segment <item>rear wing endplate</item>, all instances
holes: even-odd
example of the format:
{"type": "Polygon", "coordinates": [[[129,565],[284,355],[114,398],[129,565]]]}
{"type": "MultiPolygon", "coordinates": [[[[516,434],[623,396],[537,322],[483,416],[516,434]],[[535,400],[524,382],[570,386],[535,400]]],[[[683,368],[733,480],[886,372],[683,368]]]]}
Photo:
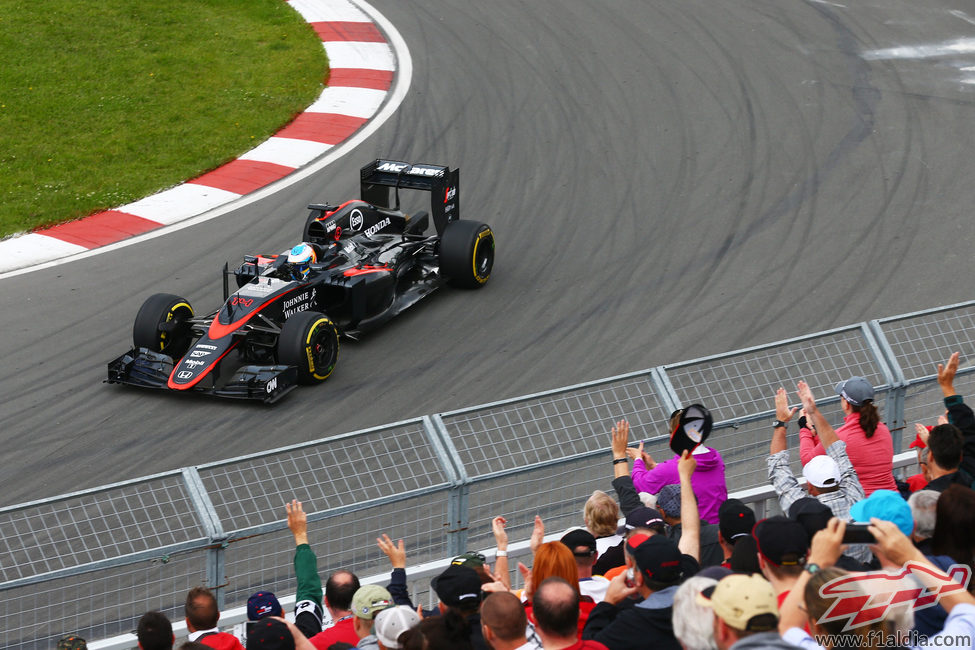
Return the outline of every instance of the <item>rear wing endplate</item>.
{"type": "Polygon", "coordinates": [[[377,159],[360,169],[360,179],[361,199],[376,206],[399,208],[398,190],[402,188],[427,191],[431,193],[431,213],[437,232],[442,234],[447,223],[459,218],[459,170],[443,166],[377,159]],[[394,205],[390,205],[389,188],[396,189],[394,205]]]}

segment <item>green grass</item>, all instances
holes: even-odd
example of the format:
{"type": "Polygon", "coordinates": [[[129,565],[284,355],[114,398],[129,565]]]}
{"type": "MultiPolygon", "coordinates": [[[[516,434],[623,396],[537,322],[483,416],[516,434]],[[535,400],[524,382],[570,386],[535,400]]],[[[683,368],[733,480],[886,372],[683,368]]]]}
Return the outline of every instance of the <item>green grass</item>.
{"type": "Polygon", "coordinates": [[[308,106],[320,93],[327,74],[327,60],[319,37],[284,0],[0,0],[0,236],[66,221],[130,202],[224,164],[261,142],[308,106]]]}

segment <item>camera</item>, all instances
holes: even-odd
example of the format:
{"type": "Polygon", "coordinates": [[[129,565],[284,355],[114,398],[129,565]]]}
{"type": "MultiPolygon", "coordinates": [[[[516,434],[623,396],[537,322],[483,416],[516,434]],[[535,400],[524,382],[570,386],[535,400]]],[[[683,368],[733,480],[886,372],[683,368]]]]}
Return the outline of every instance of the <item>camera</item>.
{"type": "Polygon", "coordinates": [[[853,523],[848,523],[842,540],[843,544],[873,544],[877,541],[868,529],[869,524],[853,523]]]}

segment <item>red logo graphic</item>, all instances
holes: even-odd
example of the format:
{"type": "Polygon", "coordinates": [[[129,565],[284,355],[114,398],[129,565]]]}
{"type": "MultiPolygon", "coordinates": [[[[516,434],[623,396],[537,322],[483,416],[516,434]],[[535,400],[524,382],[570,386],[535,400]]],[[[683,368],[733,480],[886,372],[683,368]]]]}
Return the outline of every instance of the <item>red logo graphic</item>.
{"type": "Polygon", "coordinates": [[[254,299],[243,298],[235,295],[231,301],[231,305],[241,305],[246,307],[250,307],[253,303],[254,299]]]}
{"type": "Polygon", "coordinates": [[[900,606],[910,606],[917,610],[936,605],[942,596],[966,589],[971,577],[971,570],[966,565],[956,564],[950,567],[947,578],[942,573],[929,565],[915,562],[907,562],[900,572],[876,571],[850,574],[827,582],[818,590],[821,597],[836,600],[817,622],[824,623],[847,619],[843,631],[883,620],[889,609],[900,606]]]}

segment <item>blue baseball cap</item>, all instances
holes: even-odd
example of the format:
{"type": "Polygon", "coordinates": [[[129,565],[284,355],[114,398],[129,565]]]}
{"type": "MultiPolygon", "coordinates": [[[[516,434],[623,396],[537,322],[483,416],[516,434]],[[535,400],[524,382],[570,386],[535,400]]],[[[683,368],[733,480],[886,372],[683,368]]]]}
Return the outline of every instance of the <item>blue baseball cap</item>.
{"type": "Polygon", "coordinates": [[[866,499],[857,502],[850,508],[850,515],[855,523],[869,523],[871,518],[876,518],[894,523],[908,537],[912,534],[914,527],[914,522],[910,506],[897,492],[882,489],[875,491],[866,499]]]}
{"type": "Polygon", "coordinates": [[[256,621],[267,616],[275,616],[279,617],[283,616],[283,610],[277,598],[272,592],[262,591],[254,594],[247,600],[247,613],[249,621],[256,621]]]}

